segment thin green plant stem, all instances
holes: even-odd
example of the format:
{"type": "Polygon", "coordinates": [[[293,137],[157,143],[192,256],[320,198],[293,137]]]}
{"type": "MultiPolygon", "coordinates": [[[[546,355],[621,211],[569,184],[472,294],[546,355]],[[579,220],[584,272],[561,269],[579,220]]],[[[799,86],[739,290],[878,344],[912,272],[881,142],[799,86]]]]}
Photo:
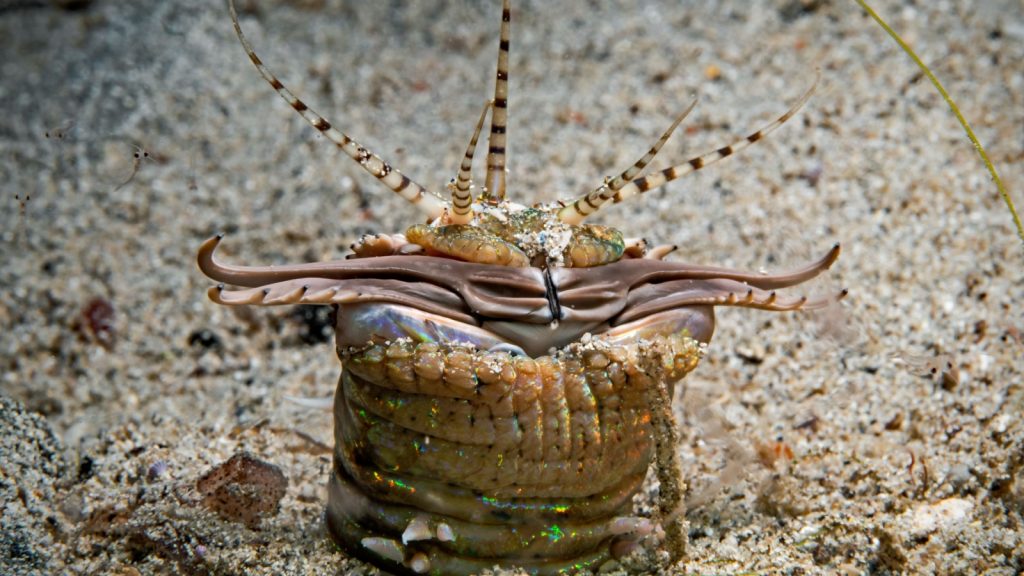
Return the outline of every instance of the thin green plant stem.
{"type": "Polygon", "coordinates": [[[989,172],[1010,213],[1017,230],[1018,235],[1024,245],[1024,227],[1019,216],[1016,211],[1011,196],[997,173],[996,169],[967,121],[952,98],[929,68],[914,51],[864,0],[855,0],[893,39],[918,66],[929,79],[942,96],[963,127],[989,172]]]}

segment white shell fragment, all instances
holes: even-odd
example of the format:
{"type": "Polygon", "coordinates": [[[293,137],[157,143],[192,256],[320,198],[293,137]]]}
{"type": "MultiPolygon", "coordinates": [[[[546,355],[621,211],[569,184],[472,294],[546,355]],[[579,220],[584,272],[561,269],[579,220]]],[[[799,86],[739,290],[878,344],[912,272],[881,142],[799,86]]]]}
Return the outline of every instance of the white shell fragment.
{"type": "Polygon", "coordinates": [[[407,564],[414,572],[422,574],[428,572],[430,569],[430,562],[428,557],[423,553],[415,553],[407,564]]]}
{"type": "Polygon", "coordinates": [[[923,504],[908,512],[908,521],[910,533],[914,537],[922,537],[937,531],[943,531],[954,527],[967,521],[974,506],[972,502],[959,498],[948,498],[932,504],[923,504]]]}
{"type": "Polygon", "coordinates": [[[407,544],[412,541],[433,539],[433,535],[428,524],[426,519],[422,516],[415,516],[409,523],[402,535],[402,540],[403,544],[407,544]]]}
{"type": "Polygon", "coordinates": [[[438,541],[447,542],[454,541],[455,537],[454,533],[451,527],[446,523],[439,523],[437,527],[436,533],[438,541]]]}
{"type": "Polygon", "coordinates": [[[325,410],[331,410],[334,405],[334,401],[333,397],[324,397],[320,398],[306,397],[302,397],[287,395],[283,395],[284,400],[299,406],[310,409],[325,410]]]}
{"type": "Polygon", "coordinates": [[[384,558],[397,563],[403,563],[405,554],[403,546],[396,541],[391,539],[378,537],[368,537],[361,540],[362,546],[384,558]]]}

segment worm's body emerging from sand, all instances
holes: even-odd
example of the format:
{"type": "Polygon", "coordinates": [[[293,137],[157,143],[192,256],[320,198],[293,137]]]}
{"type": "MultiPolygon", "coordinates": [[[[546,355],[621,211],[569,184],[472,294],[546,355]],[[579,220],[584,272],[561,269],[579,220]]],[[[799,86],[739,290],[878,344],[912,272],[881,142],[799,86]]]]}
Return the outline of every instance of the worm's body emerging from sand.
{"type": "Polygon", "coordinates": [[[331,535],[347,552],[394,573],[471,574],[498,564],[542,575],[594,569],[630,551],[660,523],[670,552],[678,557],[686,541],[681,511],[683,485],[676,461],[676,432],[671,410],[672,386],[696,366],[714,332],[714,306],[739,306],[781,311],[818,308],[834,302],[844,293],[812,300],[779,296],[774,290],[797,285],[825,271],[840,254],[836,245],[820,261],[786,274],[768,275],[664,261],[672,247],[646,248],[646,242],[626,239],[618,230],[582,222],[602,207],[637,195],[728,156],[780,126],[808,99],[810,90],[782,117],[742,140],[669,169],[638,177],[689,110],[631,167],[580,198],[530,208],[505,200],[505,152],[510,6],[504,0],[495,96],[485,107],[447,200],[425,189],[358,144],[300,101],[265,67],[243,35],[232,4],[231,13],[240,41],[265,80],[305,119],[386,186],[426,212],[426,221],[400,234],[363,237],[346,260],[290,266],[244,267],[222,264],[213,257],[220,236],[207,240],[198,253],[200,269],[220,284],[209,292],[215,302],[232,305],[319,304],[337,306],[337,352],[344,366],[334,402],[335,448],[326,519],[331,535]],[[660,484],[658,517],[644,518],[634,515],[631,502],[654,460],[660,484]],[[473,155],[488,110],[491,114],[486,187],[478,194],[470,179],[473,155]]]}

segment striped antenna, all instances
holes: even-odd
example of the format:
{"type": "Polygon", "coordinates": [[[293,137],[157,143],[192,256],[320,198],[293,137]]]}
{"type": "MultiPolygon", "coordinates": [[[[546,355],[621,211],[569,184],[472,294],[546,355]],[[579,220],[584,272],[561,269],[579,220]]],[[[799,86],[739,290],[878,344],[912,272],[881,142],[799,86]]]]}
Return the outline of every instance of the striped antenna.
{"type": "Polygon", "coordinates": [[[560,221],[571,225],[578,225],[588,216],[593,213],[613,196],[620,189],[639,174],[654,158],[682,121],[687,117],[697,104],[696,98],[685,111],[684,110],[645,155],[637,161],[629,168],[614,178],[605,180],[603,184],[588,194],[578,199],[571,204],[562,208],[557,215],[560,221]]]}
{"type": "Polygon", "coordinates": [[[421,209],[431,218],[438,218],[447,208],[447,203],[439,197],[407,177],[376,155],[340,131],[296,97],[282,83],[262,62],[247,39],[243,34],[233,0],[228,0],[229,9],[235,31],[247,55],[263,77],[285,101],[309,123],[367,171],[393,191],[421,209]]]}
{"type": "MultiPolygon", "coordinates": [[[[630,182],[611,195],[612,202],[617,203],[663,185],[671,181],[715,163],[760,140],[791,118],[808,100],[815,90],[820,78],[820,72],[812,85],[787,112],[768,125],[740,140],[714,151],[692,158],[685,163],[662,170],[630,182]]],[[[573,218],[577,222],[583,219],[578,215],[583,211],[576,208],[581,199],[586,206],[584,216],[589,216],[608,204],[607,200],[595,206],[586,202],[587,197],[594,193],[590,193],[560,211],[559,217],[564,220],[573,218]],[[565,218],[561,215],[564,212],[568,214],[565,218]]]]}
{"type": "Polygon", "coordinates": [[[483,199],[490,202],[499,202],[505,198],[506,186],[505,164],[507,135],[506,136],[507,118],[510,21],[510,0],[503,0],[503,6],[496,77],[487,160],[486,190],[483,199]]]}
{"type": "Polygon", "coordinates": [[[473,217],[471,186],[471,172],[473,159],[478,140],[487,111],[491,108],[492,102],[488,101],[482,111],[470,142],[467,148],[456,179],[449,185],[452,209],[449,219],[452,224],[464,225],[469,223],[473,217]]]}

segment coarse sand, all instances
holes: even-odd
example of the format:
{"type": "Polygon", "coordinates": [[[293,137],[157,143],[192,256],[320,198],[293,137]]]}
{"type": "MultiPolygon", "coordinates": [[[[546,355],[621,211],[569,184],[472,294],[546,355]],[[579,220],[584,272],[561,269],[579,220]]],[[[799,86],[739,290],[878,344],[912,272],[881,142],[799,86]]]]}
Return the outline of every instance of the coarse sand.
{"type": "MultiPolygon", "coordinates": [[[[657,169],[729,143],[779,115],[821,74],[818,91],[799,115],[764,141],[710,168],[606,211],[595,220],[679,249],[672,259],[755,270],[795,268],[842,242],[840,261],[808,289],[818,294],[849,288],[849,298],[824,312],[789,314],[722,308],[715,341],[676,399],[690,534],[686,560],[668,567],[657,542],[617,567],[621,574],[1014,574],[1024,571],[1024,248],[988,175],[949,109],[916,67],[852,0],[531,2],[513,8],[508,178],[511,198],[526,203],[576,196],[637,159],[695,96],[700,103],[654,164],[657,169]]],[[[52,2],[0,0],[0,382],[0,574],[367,574],[375,570],[335,549],[321,521],[333,439],[331,413],[285,399],[331,397],[339,371],[326,314],[307,308],[228,309],[210,302],[194,257],[199,244],[217,230],[227,233],[220,255],[230,263],[283,264],[342,258],[361,233],[402,231],[420,216],[307,126],[260,78],[237,43],[224,3],[218,0],[52,2]],[[240,451],[273,465],[288,478],[279,511],[256,522],[236,522],[202,506],[196,481],[240,451]]],[[[494,78],[498,1],[347,2],[339,0],[241,0],[242,23],[264,61],[314,109],[419,182],[439,191],[454,173],[494,78]]],[[[1024,161],[1024,1],[902,2],[875,0],[875,7],[916,48],[954,95],[1021,205],[1024,161]]],[[[649,513],[656,483],[650,482],[636,507],[649,513]]]]}

